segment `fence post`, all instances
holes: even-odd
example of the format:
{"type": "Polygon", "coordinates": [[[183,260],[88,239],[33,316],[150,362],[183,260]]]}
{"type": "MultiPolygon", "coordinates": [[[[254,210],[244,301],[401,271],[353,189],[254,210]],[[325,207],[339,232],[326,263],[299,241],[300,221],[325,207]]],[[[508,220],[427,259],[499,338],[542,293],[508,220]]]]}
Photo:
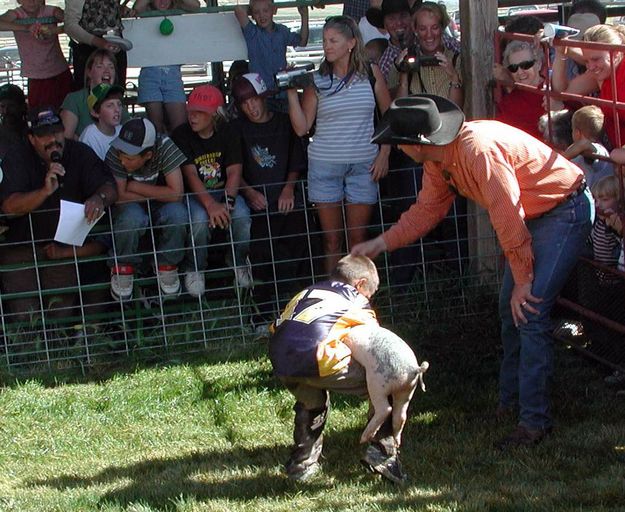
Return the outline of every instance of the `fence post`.
{"type": "MultiPolygon", "coordinates": [[[[475,119],[492,118],[494,113],[493,92],[491,85],[494,59],[494,35],[498,25],[498,0],[484,0],[478,1],[460,0],[460,22],[462,37],[461,57],[465,95],[464,111],[468,120],[475,119]]],[[[487,212],[472,202],[468,203],[468,212],[469,256],[476,263],[475,269],[480,276],[485,279],[494,274],[497,268],[497,240],[492,236],[493,230],[487,212]]]]}

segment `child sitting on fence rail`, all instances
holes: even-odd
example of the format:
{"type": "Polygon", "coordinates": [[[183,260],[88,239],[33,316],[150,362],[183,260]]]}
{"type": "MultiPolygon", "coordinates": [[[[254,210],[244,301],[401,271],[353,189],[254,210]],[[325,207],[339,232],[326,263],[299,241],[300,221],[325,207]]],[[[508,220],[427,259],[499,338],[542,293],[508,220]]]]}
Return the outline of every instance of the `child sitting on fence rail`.
{"type": "Polygon", "coordinates": [[[120,86],[102,83],[92,89],[87,99],[91,114],[95,122],[85,128],[80,137],[79,140],[91,147],[102,160],[104,160],[112,142],[119,134],[121,127],[121,119],[123,108],[122,100],[124,93],[124,89],[120,86]]]}
{"type": "Polygon", "coordinates": [[[71,91],[72,77],[68,64],[61,50],[58,35],[64,29],[57,24],[64,21],[64,11],[59,7],[45,5],[44,0],[17,0],[19,7],[5,12],[0,18],[0,30],[13,31],[21,59],[21,75],[28,78],[28,103],[30,108],[45,106],[59,107],[67,94],[71,91]]]}
{"type": "Polygon", "coordinates": [[[233,95],[241,115],[231,123],[235,133],[240,138],[243,157],[243,175],[241,185],[241,194],[252,211],[250,260],[254,266],[254,276],[259,280],[255,287],[255,301],[259,310],[252,323],[262,330],[275,318],[280,302],[280,293],[292,293],[298,278],[303,277],[299,269],[308,244],[302,233],[306,233],[306,222],[303,210],[302,194],[296,184],[306,167],[302,140],[294,133],[288,115],[280,112],[270,112],[266,102],[268,91],[263,79],[256,73],[247,73],[234,80],[232,88],[233,95]]]}
{"type": "MultiPolygon", "coordinates": [[[[291,32],[289,28],[282,24],[274,23],[273,18],[277,11],[277,7],[272,0],[250,0],[249,7],[240,5],[235,6],[235,14],[241,26],[247,44],[250,71],[259,73],[271,91],[275,89],[275,73],[287,67],[286,54],[286,46],[306,46],[309,32],[308,21],[308,7],[304,5],[297,7],[301,17],[301,29],[299,34],[291,32]],[[249,21],[248,14],[250,14],[254,22],[249,21]]],[[[280,93],[270,100],[269,105],[272,110],[288,112],[288,105],[285,93],[280,93]]]]}
{"type": "MultiPolygon", "coordinates": [[[[221,112],[225,101],[220,90],[210,84],[194,88],[187,102],[188,122],[178,127],[171,136],[186,157],[181,166],[188,195],[187,199],[198,269],[202,270],[207,268],[208,244],[215,229],[229,230],[234,245],[230,259],[234,259],[236,284],[241,288],[252,287],[251,271],[248,258],[251,220],[245,201],[239,194],[242,165],[240,141],[225,122],[221,112]]],[[[204,277],[201,273],[194,277],[195,286],[204,288],[204,277]]]]}
{"type": "Polygon", "coordinates": [[[599,107],[592,105],[587,105],[574,112],[571,119],[573,143],[564,151],[564,156],[579,166],[584,172],[587,183],[594,195],[593,187],[600,179],[613,175],[613,166],[610,162],[593,157],[592,155],[597,155],[608,158],[610,153],[600,142],[604,135],[604,114],[599,107]]]}
{"type": "MultiPolygon", "coordinates": [[[[185,103],[186,99],[180,65],[168,65],[166,66],[150,66],[141,68],[138,81],[138,103],[145,107],[148,117],[154,124],[158,133],[170,133],[177,127],[185,122],[185,103]]],[[[198,10],[200,6],[199,0],[137,0],[133,7],[137,14],[150,10],[164,11],[172,9],[180,9],[191,12],[198,10]]]]}
{"type": "MultiPolygon", "coordinates": [[[[132,299],[135,268],[144,259],[138,252],[140,238],[151,224],[156,234],[157,243],[153,264],[156,268],[157,279],[160,290],[165,297],[177,296],[182,289],[178,273],[178,265],[183,263],[187,238],[188,221],[187,212],[182,201],[184,189],[180,166],[185,160],[184,155],[168,137],[157,136],[154,125],[148,119],[131,119],[122,126],[119,136],[113,141],[106,157],[106,162],[112,171],[119,191],[119,203],[113,207],[113,233],[114,249],[112,255],[111,294],[115,300],[126,301],[132,299]]],[[[184,267],[190,272],[196,272],[192,267],[184,267]]],[[[201,296],[193,290],[187,290],[193,295],[201,296]]]]}

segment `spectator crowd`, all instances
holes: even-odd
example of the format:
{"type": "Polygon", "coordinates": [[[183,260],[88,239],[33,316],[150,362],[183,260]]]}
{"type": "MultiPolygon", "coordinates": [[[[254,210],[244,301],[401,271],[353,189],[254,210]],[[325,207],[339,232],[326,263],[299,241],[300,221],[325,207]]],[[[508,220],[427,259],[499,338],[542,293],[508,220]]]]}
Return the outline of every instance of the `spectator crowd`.
{"type": "MultiPolygon", "coordinates": [[[[451,207],[464,213],[468,197],[487,210],[506,259],[500,296],[501,336],[504,352],[496,417],[517,416],[518,428],[496,445],[502,449],[536,444],[552,432],[549,386],[553,371],[552,308],[583,251],[613,273],[597,274],[603,295],[622,296],[622,281],[612,277],[625,270],[623,246],[623,185],[615,164],[625,164],[625,115],[608,106],[556,100],[542,92],[550,90],[621,102],[625,99],[624,51],[551,44],[539,19],[529,16],[514,17],[503,30],[526,37],[502,37],[502,58],[492,70],[499,87],[495,120],[464,120],[465,87],[458,34],[443,2],[399,0],[346,1],[345,14],[326,18],[323,30],[323,58],[317,70],[288,77],[286,85],[273,78],[287,68],[286,47],[307,45],[309,6],[298,7],[302,27],[298,33],[273,20],[278,6],[271,0],[251,0],[249,6],[237,5],[234,13],[248,50],[248,60],[232,63],[226,88],[204,83],[185,95],[180,65],[145,66],[139,74],[138,99],[146,115],[131,118],[125,104],[126,51],[122,18],[147,11],[198,11],[199,0],[137,0],[130,9],[116,0],[66,0],[65,10],[44,5],[44,0],[17,0],[19,5],[0,16],[0,29],[14,31],[28,85],[27,95],[13,83],[0,85],[0,208],[7,228],[0,253],[0,290],[12,297],[2,306],[14,318],[25,320],[40,304],[50,318],[67,314],[77,300],[69,291],[59,299],[38,291],[95,284],[80,299],[87,313],[107,306],[103,293],[122,306],[138,299],[137,275],[153,275],[162,301],[186,294],[201,301],[207,294],[206,276],[220,239],[230,248],[218,255],[234,275],[234,289],[253,289],[257,307],[250,321],[261,334],[275,329],[273,360],[296,399],[295,450],[286,471],[300,479],[317,469],[328,402],[326,380],[311,386],[309,377],[326,377],[346,388],[340,373],[351,355],[331,334],[348,326],[354,303],[369,316],[369,300],[380,284],[373,262],[362,258],[393,249],[390,284],[409,287],[421,258],[409,246],[417,237],[432,236],[450,261],[461,261],[467,253],[468,227],[456,218],[451,231],[444,219],[451,207]],[[54,242],[62,200],[82,204],[86,221],[95,227],[80,248],[54,242]],[[312,223],[318,225],[321,268],[314,272],[305,256],[312,223]],[[381,198],[393,206],[380,214],[382,223],[398,222],[382,235],[371,237],[370,228],[381,198]],[[64,31],[71,37],[73,76],[61,51],[57,34],[64,31]],[[295,337],[284,325],[306,339],[308,360],[295,350],[283,352],[295,337]],[[331,277],[327,284],[310,284],[315,273],[331,277]],[[311,203],[315,216],[306,214],[305,202],[311,203]]],[[[605,7],[596,0],[573,1],[567,21],[581,41],[625,46],[625,28],[606,23],[605,7]]],[[[398,460],[396,452],[379,449],[368,462],[373,469],[388,459],[398,460]]],[[[362,373],[350,384],[360,391],[364,382],[362,373]]]]}
{"type": "MultiPolygon", "coordinates": [[[[45,5],[44,0],[17,0],[18,6],[0,16],[0,29],[14,31],[28,88],[27,94],[11,83],[0,86],[0,118],[2,122],[0,204],[8,229],[4,236],[3,263],[24,263],[100,254],[108,269],[90,265],[71,279],[61,272],[38,275],[39,283],[2,273],[2,291],[25,292],[53,286],[58,279],[79,283],[108,281],[113,300],[124,302],[134,299],[136,274],[154,272],[162,296],[202,296],[206,293],[205,275],[211,259],[210,245],[225,234],[234,248],[224,256],[240,289],[254,287],[260,307],[253,324],[266,327],[300,281],[303,237],[314,221],[321,231],[322,272],[330,273],[341,256],[368,238],[375,205],[381,197],[394,205],[383,222],[396,221],[421,189],[422,168],[391,144],[371,144],[376,123],[394,101],[416,94],[438,95],[463,108],[465,94],[458,31],[442,2],[399,0],[345,2],[345,15],[327,17],[323,31],[324,56],[319,68],[288,88],[278,88],[273,76],[287,67],[286,46],[305,46],[308,40],[309,7],[298,7],[302,29],[297,33],[273,20],[278,6],[271,0],[251,0],[249,6],[236,6],[235,14],[248,49],[249,62],[234,62],[225,88],[200,84],[186,98],[179,65],[143,67],[138,78],[138,101],[145,109],[145,116],[131,118],[125,102],[126,52],[122,18],[149,11],[179,10],[193,12],[200,8],[199,0],[136,0],[131,9],[117,0],[66,0],[64,9],[45,5]],[[84,203],[86,219],[111,228],[95,230],[83,247],[75,249],[53,241],[61,199],[84,203]],[[60,48],[58,34],[64,32],[71,38],[72,72],[60,48]],[[153,234],[154,257],[144,250],[147,231],[153,234]],[[306,200],[314,207],[314,220],[303,213],[306,200]]],[[[541,40],[542,22],[530,16],[519,16],[507,24],[506,31],[537,36],[533,42],[509,40],[492,72],[504,89],[497,104],[496,119],[529,133],[578,165],[602,206],[587,249],[601,262],[623,270],[622,226],[615,198],[614,162],[625,161],[617,133],[623,134],[625,122],[609,108],[545,100],[539,92],[549,84],[554,90],[622,101],[623,53],[552,46],[541,40]],[[609,77],[616,72],[616,91],[609,77]]],[[[606,23],[605,8],[596,0],[578,0],[572,4],[567,24],[579,30],[579,40],[623,45],[625,30],[606,23]]],[[[391,275],[392,284],[409,285],[418,260],[408,247],[390,256],[399,269],[391,275]]],[[[433,235],[450,257],[460,259],[467,248],[455,242],[443,223],[433,235]]],[[[27,299],[8,304],[14,314],[28,313],[27,299]]],[[[456,211],[466,208],[463,197],[456,197],[456,211]]]]}

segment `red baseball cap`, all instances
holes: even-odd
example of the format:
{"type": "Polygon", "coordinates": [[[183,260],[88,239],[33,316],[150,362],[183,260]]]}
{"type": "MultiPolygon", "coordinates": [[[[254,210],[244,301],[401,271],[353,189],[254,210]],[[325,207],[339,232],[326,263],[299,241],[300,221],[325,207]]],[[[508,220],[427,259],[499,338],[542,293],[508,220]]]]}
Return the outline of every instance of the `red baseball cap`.
{"type": "Polygon", "coordinates": [[[192,111],[201,111],[213,114],[225,103],[223,95],[219,89],[211,85],[202,85],[195,88],[188,97],[187,106],[187,110],[192,111]]]}

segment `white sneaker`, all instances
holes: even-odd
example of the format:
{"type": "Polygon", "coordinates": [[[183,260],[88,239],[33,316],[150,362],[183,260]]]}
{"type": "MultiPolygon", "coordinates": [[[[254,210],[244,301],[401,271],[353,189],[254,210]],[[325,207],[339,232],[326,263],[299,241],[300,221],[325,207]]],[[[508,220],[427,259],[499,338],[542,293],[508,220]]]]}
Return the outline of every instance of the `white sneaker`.
{"type": "Polygon", "coordinates": [[[200,272],[196,272],[192,271],[186,273],[184,278],[185,286],[188,294],[194,297],[199,297],[203,295],[205,291],[205,280],[204,275],[200,272]]]}
{"type": "Polygon", "coordinates": [[[253,288],[253,278],[252,274],[251,263],[248,256],[246,257],[245,266],[235,267],[235,277],[236,283],[239,288],[253,288]]]}
{"type": "Polygon", "coordinates": [[[123,302],[132,300],[134,276],[134,270],[132,266],[128,265],[120,265],[112,267],[111,271],[110,292],[114,300],[123,302]]]}
{"type": "Polygon", "coordinates": [[[178,295],[181,290],[181,285],[176,266],[172,265],[158,265],[157,278],[160,290],[166,296],[178,295]]]}

